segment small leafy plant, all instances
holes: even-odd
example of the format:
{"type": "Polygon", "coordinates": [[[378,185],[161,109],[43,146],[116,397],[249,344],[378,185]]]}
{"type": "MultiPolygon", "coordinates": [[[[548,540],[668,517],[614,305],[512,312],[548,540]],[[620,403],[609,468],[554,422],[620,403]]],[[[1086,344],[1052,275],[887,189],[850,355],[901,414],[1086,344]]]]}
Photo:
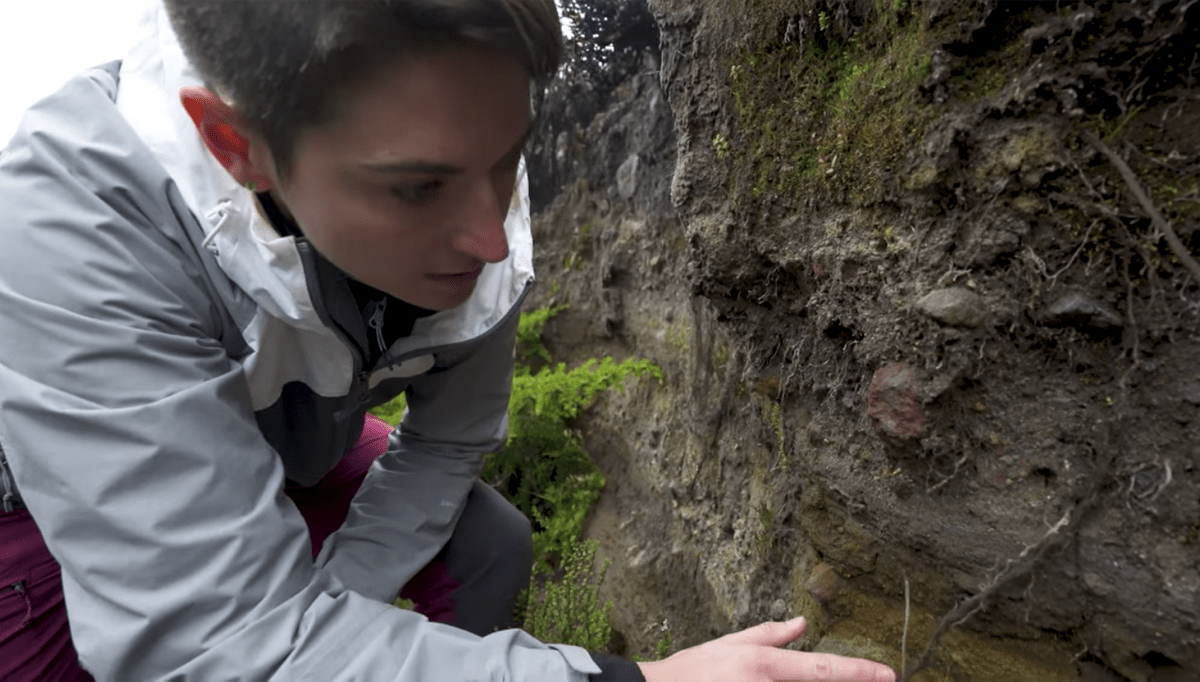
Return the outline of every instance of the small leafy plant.
{"type": "Polygon", "coordinates": [[[580,436],[569,428],[569,424],[591,405],[598,393],[609,388],[622,389],[625,378],[650,374],[661,379],[661,371],[649,361],[629,359],[618,363],[609,358],[587,361],[581,366],[568,370],[563,363],[534,370],[528,362],[549,362],[550,356],[541,342],[541,331],[547,320],[564,309],[560,307],[534,311],[523,316],[518,334],[519,355],[526,361],[516,366],[509,409],[509,438],[504,448],[488,456],[483,473],[484,478],[507,494],[510,500],[532,520],[535,528],[534,541],[535,571],[549,573],[555,560],[581,532],[587,514],[606,482],[583,448],[580,436]]]}
{"type": "Polygon", "coordinates": [[[594,651],[607,650],[611,633],[609,619],[613,605],[611,600],[601,604],[598,590],[603,581],[610,563],[607,559],[597,577],[592,566],[598,544],[595,540],[571,540],[563,551],[563,577],[561,581],[545,583],[538,598],[536,590],[528,590],[518,601],[525,605],[524,620],[525,630],[541,641],[573,644],[594,651]]]}

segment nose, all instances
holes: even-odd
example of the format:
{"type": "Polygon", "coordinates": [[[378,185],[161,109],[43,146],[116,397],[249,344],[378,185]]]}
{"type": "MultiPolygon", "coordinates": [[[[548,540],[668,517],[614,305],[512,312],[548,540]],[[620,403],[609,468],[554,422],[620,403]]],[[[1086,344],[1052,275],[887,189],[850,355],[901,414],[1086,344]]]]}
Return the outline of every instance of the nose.
{"type": "Polygon", "coordinates": [[[502,262],[508,255],[508,247],[504,224],[508,209],[507,195],[502,202],[495,187],[491,182],[481,182],[472,193],[472,198],[463,216],[462,229],[455,235],[454,249],[486,263],[502,262]]]}

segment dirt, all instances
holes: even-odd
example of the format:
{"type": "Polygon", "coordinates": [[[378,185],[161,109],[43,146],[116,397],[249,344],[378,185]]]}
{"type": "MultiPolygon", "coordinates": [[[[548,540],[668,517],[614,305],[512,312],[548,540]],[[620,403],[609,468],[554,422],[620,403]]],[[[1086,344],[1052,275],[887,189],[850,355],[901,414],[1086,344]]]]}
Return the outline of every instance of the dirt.
{"type": "Polygon", "coordinates": [[[906,579],[911,589],[906,663],[928,666],[911,679],[1200,679],[1200,284],[1191,274],[1200,252],[1200,61],[1194,39],[1200,11],[1196,2],[1023,3],[653,0],[662,43],[633,61],[632,75],[590,112],[549,101],[532,166],[562,183],[544,191],[535,231],[540,286],[530,305],[569,304],[548,327],[548,346],[563,361],[605,355],[650,357],[664,367],[664,384],[638,383],[601,401],[579,425],[610,483],[588,530],[614,562],[607,588],[626,652],[647,652],[667,629],[676,649],[769,618],[805,614],[811,631],[797,646],[869,655],[899,667],[906,579]],[[1125,163],[1183,246],[1174,248],[1121,172],[1125,163]]]}

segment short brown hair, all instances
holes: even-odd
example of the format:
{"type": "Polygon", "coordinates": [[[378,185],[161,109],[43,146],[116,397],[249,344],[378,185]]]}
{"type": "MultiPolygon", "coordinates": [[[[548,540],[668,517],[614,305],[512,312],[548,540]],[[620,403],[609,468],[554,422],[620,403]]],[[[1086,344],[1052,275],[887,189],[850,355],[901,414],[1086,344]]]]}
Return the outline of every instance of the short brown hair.
{"type": "Polygon", "coordinates": [[[557,70],[563,51],[563,38],[554,0],[166,0],[167,13],[188,59],[213,91],[227,99],[266,142],[281,174],[287,177],[292,163],[296,138],[304,127],[330,121],[337,116],[338,96],[394,60],[449,45],[473,45],[512,55],[525,66],[541,91],[557,70]]]}

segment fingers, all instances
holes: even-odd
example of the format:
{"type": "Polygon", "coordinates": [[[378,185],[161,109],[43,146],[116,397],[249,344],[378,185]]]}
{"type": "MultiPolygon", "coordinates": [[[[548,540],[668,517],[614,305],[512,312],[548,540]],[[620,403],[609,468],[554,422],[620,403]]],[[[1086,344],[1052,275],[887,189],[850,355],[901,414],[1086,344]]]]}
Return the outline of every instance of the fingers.
{"type": "Polygon", "coordinates": [[[827,654],[798,652],[775,649],[764,651],[764,657],[761,661],[763,674],[770,680],[785,680],[799,682],[895,682],[895,674],[888,666],[870,661],[827,654]]]}
{"type": "Polygon", "coordinates": [[[806,622],[802,616],[786,622],[768,622],[722,637],[720,641],[731,644],[745,644],[776,647],[782,646],[800,637],[805,630],[806,622]]]}

